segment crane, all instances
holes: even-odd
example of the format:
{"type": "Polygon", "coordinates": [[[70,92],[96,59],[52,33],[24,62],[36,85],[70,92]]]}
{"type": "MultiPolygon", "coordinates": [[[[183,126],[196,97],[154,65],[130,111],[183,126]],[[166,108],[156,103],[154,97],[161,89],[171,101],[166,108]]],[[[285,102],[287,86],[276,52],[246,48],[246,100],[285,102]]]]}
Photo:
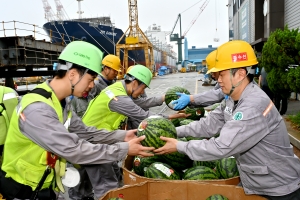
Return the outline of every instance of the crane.
{"type": "Polygon", "coordinates": [[[178,46],[178,60],[177,64],[180,64],[182,61],[182,40],[184,39],[188,32],[194,24],[200,15],[208,4],[210,0],[206,0],[202,5],[199,10],[197,14],[193,20],[191,22],[187,29],[182,36],[181,31],[181,14],[179,13],[172,30],[170,33],[170,41],[176,41],[178,46]],[[177,32],[173,34],[175,28],[178,22],[179,20],[180,31],[179,36],[177,32]]]}
{"type": "Polygon", "coordinates": [[[129,26],[128,28],[120,38],[116,44],[116,56],[117,56],[122,60],[120,57],[120,50],[124,48],[124,53],[123,66],[125,67],[122,72],[126,72],[126,71],[128,67],[128,51],[131,50],[144,50],[145,62],[145,66],[149,68],[153,72],[152,68],[154,64],[153,50],[153,46],[152,44],[140,28],[138,24],[138,17],[137,0],[128,0],[129,18],[129,26]],[[121,44],[121,40],[125,37],[125,44],[121,44]],[[149,55],[149,51],[150,53],[150,58],[149,55]]]}
{"type": "Polygon", "coordinates": [[[42,0],[43,6],[45,13],[45,18],[47,22],[52,21],[54,21],[55,20],[54,13],[50,5],[47,0],[42,0]]]}
{"type": "Polygon", "coordinates": [[[170,33],[170,41],[176,41],[178,46],[178,60],[177,64],[181,63],[182,61],[182,43],[183,45],[182,40],[184,39],[181,35],[181,14],[179,13],[172,30],[170,33]],[[179,21],[180,30],[179,37],[178,34],[179,33],[173,34],[173,32],[176,26],[178,21],[179,21]]]}
{"type": "Polygon", "coordinates": [[[58,20],[65,20],[69,19],[69,18],[63,7],[63,6],[60,1],[61,0],[54,0],[56,5],[57,15],[58,20]]]}

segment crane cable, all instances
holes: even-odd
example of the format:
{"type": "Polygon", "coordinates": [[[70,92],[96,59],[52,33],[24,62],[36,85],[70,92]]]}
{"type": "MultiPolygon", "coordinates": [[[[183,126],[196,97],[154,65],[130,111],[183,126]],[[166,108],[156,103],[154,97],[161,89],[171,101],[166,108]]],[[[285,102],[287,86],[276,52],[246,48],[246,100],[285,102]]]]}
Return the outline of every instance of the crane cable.
{"type": "Polygon", "coordinates": [[[184,13],[185,12],[196,5],[197,4],[201,2],[203,0],[201,0],[197,2],[182,12],[180,14],[184,13]]]}
{"type": "Polygon", "coordinates": [[[217,6],[217,0],[215,0],[215,18],[216,22],[215,20],[216,26],[216,31],[215,35],[214,42],[219,42],[218,33],[217,27],[218,27],[217,23],[218,19],[218,16],[217,9],[218,11],[217,6]]]}

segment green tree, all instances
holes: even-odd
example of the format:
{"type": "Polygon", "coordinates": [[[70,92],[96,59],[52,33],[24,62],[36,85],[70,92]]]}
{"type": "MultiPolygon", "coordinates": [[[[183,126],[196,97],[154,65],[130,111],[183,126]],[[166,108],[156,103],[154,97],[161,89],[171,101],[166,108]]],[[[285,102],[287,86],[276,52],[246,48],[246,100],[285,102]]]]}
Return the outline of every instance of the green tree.
{"type": "Polygon", "coordinates": [[[272,32],[266,43],[264,45],[260,61],[260,67],[264,67],[268,74],[267,78],[268,84],[270,88],[274,93],[278,93],[285,97],[289,97],[291,91],[300,92],[300,71],[299,67],[288,67],[294,65],[299,65],[300,47],[300,34],[298,29],[289,30],[287,26],[283,29],[285,30],[277,29],[276,31],[272,32]]]}

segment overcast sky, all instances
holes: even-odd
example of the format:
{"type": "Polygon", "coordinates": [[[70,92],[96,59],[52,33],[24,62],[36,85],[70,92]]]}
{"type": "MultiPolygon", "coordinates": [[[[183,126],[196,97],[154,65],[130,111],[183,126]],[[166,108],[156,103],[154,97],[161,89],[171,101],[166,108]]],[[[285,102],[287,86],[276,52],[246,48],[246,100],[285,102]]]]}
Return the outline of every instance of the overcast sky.
{"type": "MultiPolygon", "coordinates": [[[[160,25],[163,31],[171,31],[179,13],[182,13],[182,35],[197,15],[200,8],[205,0],[138,0],[139,27],[144,31],[153,23],[160,25]],[[188,11],[184,11],[192,6],[188,11]]],[[[228,7],[225,7],[229,0],[210,0],[207,6],[198,18],[187,34],[188,43],[189,49],[191,46],[202,47],[207,47],[207,45],[212,45],[216,47],[225,42],[228,41],[228,7]],[[213,38],[219,38],[219,42],[214,42],[213,38]]],[[[43,5],[42,0],[0,0],[0,5],[1,9],[0,16],[1,16],[0,21],[10,21],[14,20],[37,25],[42,27],[45,22],[43,5]]],[[[116,26],[124,31],[126,30],[129,24],[128,19],[128,0],[85,0],[81,2],[82,9],[84,12],[83,17],[87,17],[104,16],[109,15],[116,26]]],[[[77,12],[78,8],[77,0],[60,0],[70,18],[78,18],[77,12]]],[[[54,0],[48,0],[48,1],[55,13],[56,11],[54,0]]],[[[175,33],[179,33],[179,25],[178,23],[174,32],[175,33]]],[[[174,41],[174,49],[177,53],[177,48],[174,41]]],[[[3,37],[3,31],[0,33],[0,37],[3,37]]],[[[2,25],[1,23],[0,30],[2,30],[2,25]]],[[[5,24],[7,28],[10,25],[5,24]]],[[[13,34],[6,31],[7,34],[13,34]]],[[[26,35],[32,34],[31,32],[26,35]]]]}

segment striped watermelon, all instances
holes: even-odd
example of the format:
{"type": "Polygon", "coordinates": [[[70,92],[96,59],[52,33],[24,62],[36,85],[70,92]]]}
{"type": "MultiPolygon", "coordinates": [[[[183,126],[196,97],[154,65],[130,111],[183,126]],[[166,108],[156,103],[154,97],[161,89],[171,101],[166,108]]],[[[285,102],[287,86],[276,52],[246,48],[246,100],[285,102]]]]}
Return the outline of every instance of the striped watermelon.
{"type": "Polygon", "coordinates": [[[146,137],[145,139],[140,142],[144,146],[159,148],[163,146],[166,142],[160,139],[160,135],[161,136],[172,138],[177,138],[177,133],[175,127],[170,120],[163,118],[153,118],[149,117],[149,118],[144,119],[140,124],[138,128],[137,135],[139,137],[145,135],[146,137]]]}
{"type": "Polygon", "coordinates": [[[183,178],[185,180],[203,180],[218,179],[218,177],[215,171],[207,167],[203,166],[194,166],[196,167],[189,168],[189,169],[185,171],[183,178]]]}
{"type": "Polygon", "coordinates": [[[186,119],[181,121],[180,122],[181,127],[183,125],[187,125],[192,122],[195,121],[190,119],[186,119]]]}
{"type": "Polygon", "coordinates": [[[169,88],[165,94],[165,102],[167,106],[171,109],[173,109],[173,105],[174,106],[171,102],[171,101],[179,99],[178,98],[178,97],[176,93],[177,92],[188,94],[190,94],[190,92],[186,89],[181,87],[175,86],[176,87],[169,88]]]}
{"type": "Polygon", "coordinates": [[[207,139],[209,138],[201,137],[195,137],[191,136],[187,136],[185,137],[187,141],[194,140],[198,140],[207,139]]]}
{"type": "Polygon", "coordinates": [[[145,177],[159,179],[177,180],[180,180],[181,178],[180,173],[179,173],[176,171],[170,166],[164,163],[158,162],[154,162],[149,166],[145,172],[145,177]]]}
{"type": "Polygon", "coordinates": [[[141,176],[144,176],[144,173],[146,170],[152,163],[161,161],[162,159],[162,157],[158,155],[153,155],[155,156],[147,157],[143,157],[135,156],[133,163],[133,169],[135,173],[141,176]]]}
{"type": "MultiPolygon", "coordinates": [[[[162,156],[164,162],[170,165],[175,169],[179,171],[179,170],[183,170],[189,168],[193,166],[193,162],[187,155],[177,152],[173,152],[173,153],[161,155],[161,158],[162,156]]],[[[186,141],[186,139],[181,138],[177,138],[178,141],[186,141]]]]}
{"type": "Polygon", "coordinates": [[[176,119],[171,119],[171,121],[175,127],[176,127],[180,126],[180,122],[186,119],[184,118],[174,118],[176,119]]]}
{"type": "Polygon", "coordinates": [[[228,198],[224,196],[219,194],[215,194],[215,195],[210,196],[205,200],[228,200],[228,198]]]}
{"type": "Polygon", "coordinates": [[[194,120],[198,120],[202,117],[204,117],[205,111],[203,107],[198,107],[194,108],[186,107],[185,109],[185,113],[188,114],[192,114],[185,119],[189,119],[194,120]]]}
{"type": "Polygon", "coordinates": [[[230,158],[225,158],[218,160],[216,167],[217,170],[221,177],[225,179],[230,178],[237,176],[239,176],[239,172],[236,163],[236,159],[233,157],[228,157],[230,158]]]}
{"type": "Polygon", "coordinates": [[[193,164],[193,166],[203,166],[208,167],[212,169],[215,169],[216,167],[216,165],[217,161],[194,161],[193,164]]]}

